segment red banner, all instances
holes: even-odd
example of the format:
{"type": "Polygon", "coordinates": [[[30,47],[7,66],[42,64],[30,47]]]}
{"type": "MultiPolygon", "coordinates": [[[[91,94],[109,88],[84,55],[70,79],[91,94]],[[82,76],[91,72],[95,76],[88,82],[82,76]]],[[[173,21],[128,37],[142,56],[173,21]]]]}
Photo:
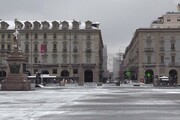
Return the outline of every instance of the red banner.
{"type": "Polygon", "coordinates": [[[45,52],[46,48],[46,45],[45,44],[41,44],[41,53],[45,53],[46,51],[45,52]]]}

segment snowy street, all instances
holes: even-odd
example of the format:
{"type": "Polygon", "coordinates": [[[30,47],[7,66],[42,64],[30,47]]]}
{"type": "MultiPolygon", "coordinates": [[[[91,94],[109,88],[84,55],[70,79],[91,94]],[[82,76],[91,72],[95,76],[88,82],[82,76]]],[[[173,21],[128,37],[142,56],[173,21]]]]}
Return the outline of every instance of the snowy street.
{"type": "Polygon", "coordinates": [[[37,88],[31,91],[0,91],[0,120],[121,120],[165,120],[180,120],[180,88],[161,88],[145,87],[107,86],[75,86],[77,87],[69,86],[64,87],[53,87],[37,88]]]}

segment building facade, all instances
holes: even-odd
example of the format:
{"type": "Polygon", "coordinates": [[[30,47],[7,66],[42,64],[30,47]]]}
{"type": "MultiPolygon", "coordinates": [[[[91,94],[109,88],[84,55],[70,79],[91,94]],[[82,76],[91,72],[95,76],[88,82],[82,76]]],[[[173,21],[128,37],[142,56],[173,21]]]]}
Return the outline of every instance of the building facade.
{"type": "Polygon", "coordinates": [[[167,12],[167,13],[160,17],[158,17],[158,19],[153,21],[151,25],[152,28],[180,28],[180,23],[179,25],[180,21],[180,12],[167,12]]]}
{"type": "Polygon", "coordinates": [[[15,23],[19,30],[20,36],[19,40],[21,45],[19,45],[21,49],[25,54],[28,60],[27,71],[30,75],[34,75],[36,72],[45,71],[51,75],[56,75],[60,79],[73,79],[82,84],[85,82],[99,82],[102,78],[103,46],[103,42],[101,34],[101,30],[99,28],[99,23],[93,23],[90,21],[82,22],[74,20],[70,21],[14,21],[16,22],[8,21],[1,21],[0,35],[1,55],[1,69],[1,74],[5,75],[6,71],[5,60],[3,60],[10,50],[13,43],[13,36],[15,23]]]}
{"type": "Polygon", "coordinates": [[[128,47],[126,48],[125,53],[123,57],[124,58],[121,66],[123,69],[124,74],[124,78],[132,79],[140,81],[143,81],[148,84],[149,83],[155,83],[155,78],[156,78],[160,76],[168,76],[170,80],[170,82],[176,84],[180,84],[180,30],[180,19],[180,12],[168,12],[157,20],[152,22],[151,27],[149,28],[141,28],[136,30],[134,35],[128,47]]]}
{"type": "Polygon", "coordinates": [[[140,28],[142,29],[137,29],[133,38],[130,44],[126,49],[123,62],[123,68],[126,76],[127,71],[131,73],[130,78],[131,79],[137,80],[141,81],[142,80],[146,83],[154,83],[154,77],[161,76],[167,76],[173,79],[173,83],[174,82],[178,84],[180,83],[180,33],[180,29],[174,28],[165,29],[161,28],[140,28]]]}
{"type": "Polygon", "coordinates": [[[113,80],[116,81],[116,80],[119,81],[119,75],[120,65],[120,61],[121,63],[120,57],[113,57],[113,80]]]}
{"type": "Polygon", "coordinates": [[[107,45],[104,45],[103,50],[103,82],[106,82],[108,78],[109,74],[107,67],[107,61],[108,57],[107,52],[107,45]]]}

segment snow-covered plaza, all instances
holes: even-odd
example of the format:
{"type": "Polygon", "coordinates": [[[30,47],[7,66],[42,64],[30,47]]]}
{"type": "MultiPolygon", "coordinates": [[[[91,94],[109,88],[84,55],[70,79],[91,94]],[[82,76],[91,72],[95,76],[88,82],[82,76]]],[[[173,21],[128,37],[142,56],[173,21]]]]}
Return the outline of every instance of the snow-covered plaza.
{"type": "Polygon", "coordinates": [[[0,91],[0,120],[180,120],[180,88],[165,88],[143,87],[119,86],[62,86],[55,86],[51,87],[37,88],[31,91],[0,91]]]}

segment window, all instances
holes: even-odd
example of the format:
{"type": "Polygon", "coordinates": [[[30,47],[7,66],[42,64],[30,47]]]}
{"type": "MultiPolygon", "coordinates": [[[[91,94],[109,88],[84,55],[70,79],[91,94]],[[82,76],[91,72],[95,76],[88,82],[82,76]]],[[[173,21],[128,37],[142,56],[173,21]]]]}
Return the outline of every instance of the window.
{"type": "Polygon", "coordinates": [[[36,43],[34,46],[34,51],[37,52],[38,52],[38,45],[36,43]]]}
{"type": "Polygon", "coordinates": [[[1,50],[4,50],[5,49],[5,45],[3,44],[1,44],[1,50]]]}
{"type": "Polygon", "coordinates": [[[42,61],[43,63],[47,63],[47,55],[42,55],[42,61]]]}
{"type": "Polygon", "coordinates": [[[73,69],[73,74],[78,74],[78,69],[73,69]]]}
{"type": "Polygon", "coordinates": [[[57,69],[53,69],[52,72],[52,74],[57,74],[57,69]]]}
{"type": "Polygon", "coordinates": [[[147,36],[147,38],[146,42],[147,48],[151,48],[151,45],[152,41],[150,36],[147,36]]]}
{"type": "Polygon", "coordinates": [[[161,63],[164,63],[164,56],[161,56],[161,63]]]}
{"type": "Polygon", "coordinates": [[[65,40],[67,39],[66,34],[63,35],[63,36],[64,41],[65,40]]]}
{"type": "Polygon", "coordinates": [[[56,64],[57,62],[57,56],[53,56],[53,64],[56,64]]]}
{"type": "Polygon", "coordinates": [[[180,21],[180,17],[179,18],[178,16],[177,21],[180,21]]]}
{"type": "Polygon", "coordinates": [[[74,57],[74,61],[73,61],[75,64],[78,63],[78,56],[76,54],[74,57]]]}
{"type": "Polygon", "coordinates": [[[69,25],[67,21],[63,21],[62,24],[62,29],[68,29],[68,27],[69,25]]]}
{"type": "Polygon", "coordinates": [[[171,20],[168,16],[167,21],[168,22],[172,21],[171,20]]]}
{"type": "Polygon", "coordinates": [[[74,40],[77,40],[77,35],[75,33],[74,37],[74,40]]]}
{"type": "Polygon", "coordinates": [[[29,52],[29,45],[27,44],[25,44],[25,51],[26,53],[29,52]]]}
{"type": "Polygon", "coordinates": [[[67,63],[67,56],[63,56],[63,63],[67,63]]]}
{"type": "Polygon", "coordinates": [[[63,43],[63,52],[67,52],[67,43],[63,43]]]}
{"type": "Polygon", "coordinates": [[[147,57],[147,64],[151,64],[151,56],[149,54],[147,57]]]}
{"type": "Polygon", "coordinates": [[[74,45],[74,49],[73,50],[74,52],[78,52],[78,50],[77,45],[74,45]]]}
{"type": "Polygon", "coordinates": [[[91,63],[91,55],[89,53],[86,57],[86,63],[91,63]]]}
{"type": "Polygon", "coordinates": [[[92,48],[91,47],[91,42],[88,41],[86,44],[88,49],[92,48]]]}
{"type": "Polygon", "coordinates": [[[8,39],[12,38],[11,37],[11,34],[8,34],[8,39]]]}
{"type": "Polygon", "coordinates": [[[44,22],[43,25],[43,29],[49,29],[49,23],[48,22],[44,22]]]}
{"type": "Polygon", "coordinates": [[[57,38],[56,33],[54,33],[53,38],[56,39],[57,38]]]}
{"type": "Polygon", "coordinates": [[[48,34],[44,33],[44,39],[47,39],[47,35],[48,34]]]}
{"type": "Polygon", "coordinates": [[[57,49],[57,44],[53,44],[53,49],[57,49]]]}
{"type": "Polygon", "coordinates": [[[38,58],[36,57],[34,57],[34,63],[38,63],[38,58]]]}
{"type": "Polygon", "coordinates": [[[30,29],[31,28],[31,24],[29,23],[25,23],[25,29],[30,29]]]}
{"type": "Polygon", "coordinates": [[[173,43],[171,43],[171,50],[175,50],[175,44],[173,43]]]}
{"type": "Polygon", "coordinates": [[[86,21],[85,24],[86,24],[85,27],[87,29],[91,29],[92,27],[92,22],[90,21],[86,21]]]}
{"type": "Polygon", "coordinates": [[[55,21],[53,22],[52,23],[52,29],[58,29],[59,27],[59,23],[55,21]]]}
{"type": "Polygon", "coordinates": [[[30,34],[26,33],[26,39],[29,39],[29,35],[30,34]]]}
{"type": "Polygon", "coordinates": [[[6,29],[7,27],[7,23],[3,22],[1,25],[2,30],[3,29],[6,29]]]}
{"type": "Polygon", "coordinates": [[[91,40],[89,39],[91,38],[89,32],[87,35],[87,40],[91,40]]]}
{"type": "Polygon", "coordinates": [[[38,69],[34,69],[34,73],[35,75],[38,71],[38,69]]]}
{"type": "Polygon", "coordinates": [[[35,33],[35,39],[38,39],[38,35],[39,34],[35,33]]]}
{"type": "Polygon", "coordinates": [[[53,52],[57,52],[57,44],[53,44],[53,52]]]}
{"type": "Polygon", "coordinates": [[[4,33],[3,35],[2,33],[1,38],[4,39],[5,37],[4,33]]]}
{"type": "Polygon", "coordinates": [[[11,45],[9,43],[7,46],[8,51],[9,50],[11,50],[11,45]]]}
{"type": "Polygon", "coordinates": [[[171,62],[174,63],[175,63],[175,56],[171,56],[171,62]]]}
{"type": "Polygon", "coordinates": [[[39,29],[41,25],[40,24],[39,22],[35,21],[34,23],[33,21],[34,27],[34,29],[39,29]]]}
{"type": "Polygon", "coordinates": [[[47,52],[47,46],[48,45],[44,44],[44,52],[47,52]]]}
{"type": "Polygon", "coordinates": [[[71,28],[75,29],[78,29],[79,27],[79,23],[78,22],[74,20],[72,23],[73,27],[71,28]]]}

